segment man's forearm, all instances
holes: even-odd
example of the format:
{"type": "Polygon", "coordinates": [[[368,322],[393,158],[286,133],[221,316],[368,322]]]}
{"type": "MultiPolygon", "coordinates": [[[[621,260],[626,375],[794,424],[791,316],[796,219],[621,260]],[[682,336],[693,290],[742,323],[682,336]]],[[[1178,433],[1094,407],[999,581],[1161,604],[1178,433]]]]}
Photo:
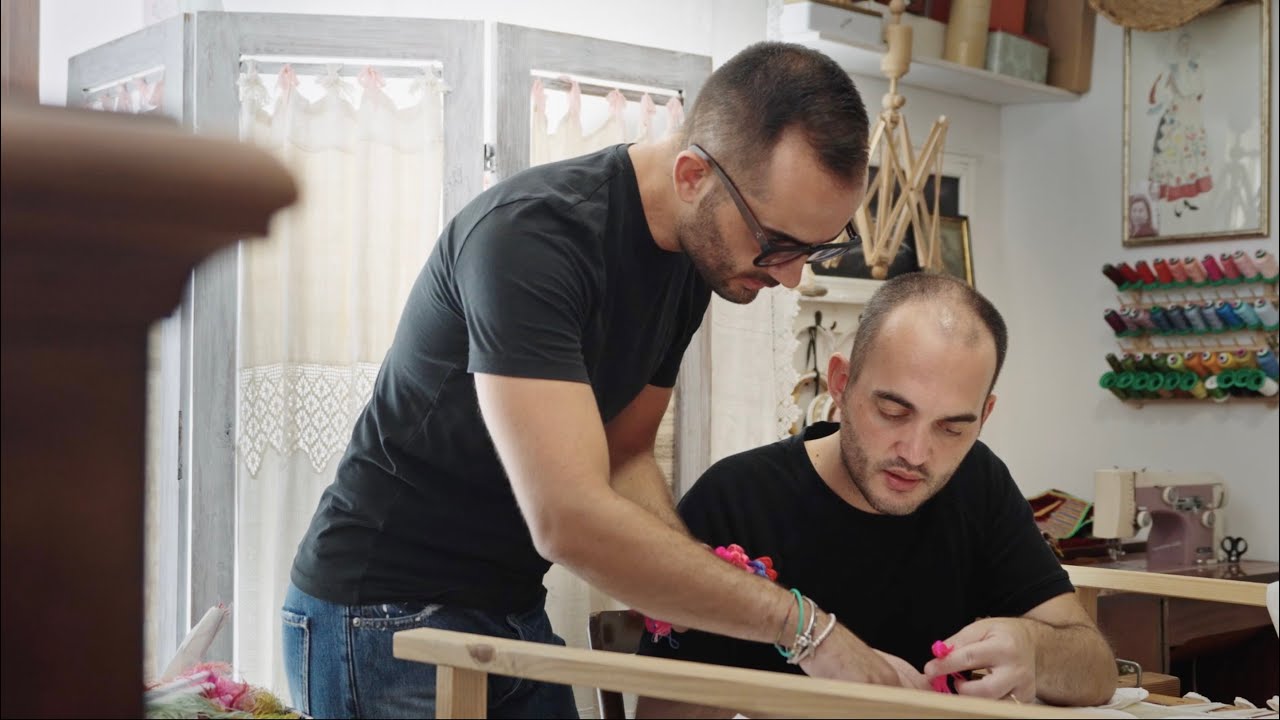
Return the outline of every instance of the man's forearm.
{"type": "Polygon", "coordinates": [[[674,499],[666,480],[652,453],[641,453],[630,460],[611,469],[610,485],[618,494],[640,506],[657,517],[671,528],[688,536],[688,530],[676,511],[674,499]]]}
{"type": "Polygon", "coordinates": [[[1057,705],[1098,705],[1107,703],[1113,695],[1117,684],[1117,673],[1114,656],[1106,641],[1096,628],[1086,625],[1074,625],[1055,627],[1035,620],[1023,619],[1032,624],[1036,642],[1036,685],[1038,698],[1046,702],[1057,705]]]}

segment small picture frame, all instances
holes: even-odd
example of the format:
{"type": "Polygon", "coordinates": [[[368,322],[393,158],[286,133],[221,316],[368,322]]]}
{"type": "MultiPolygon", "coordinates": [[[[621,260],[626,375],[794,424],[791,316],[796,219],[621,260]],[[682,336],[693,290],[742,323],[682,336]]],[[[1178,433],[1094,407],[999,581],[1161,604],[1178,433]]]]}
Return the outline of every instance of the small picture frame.
{"type": "Polygon", "coordinates": [[[1157,32],[1125,30],[1121,238],[1125,246],[1268,236],[1270,229],[1268,213],[1271,194],[1270,94],[1273,90],[1270,69],[1273,0],[1228,3],[1174,29],[1157,32]],[[1149,222],[1141,222],[1144,210],[1149,222]]]}
{"type": "Polygon", "coordinates": [[[940,216],[938,240],[940,246],[939,251],[942,264],[941,271],[964,281],[974,288],[974,273],[968,216],[940,216]]]}

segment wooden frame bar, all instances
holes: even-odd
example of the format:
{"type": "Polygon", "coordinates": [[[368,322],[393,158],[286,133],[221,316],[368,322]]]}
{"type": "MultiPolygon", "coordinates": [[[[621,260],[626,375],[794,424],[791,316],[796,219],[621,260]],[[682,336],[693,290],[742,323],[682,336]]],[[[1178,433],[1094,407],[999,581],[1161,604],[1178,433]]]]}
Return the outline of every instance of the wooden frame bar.
{"type": "Polygon", "coordinates": [[[1078,597],[1091,617],[1097,619],[1097,598],[1100,590],[1110,590],[1261,607],[1266,607],[1266,583],[1175,575],[1171,574],[1064,565],[1077,591],[1078,597]]]}
{"type": "Polygon", "coordinates": [[[1038,718],[1083,716],[1065,708],[1021,704],[899,688],[828,680],[691,662],[556,646],[433,629],[418,629],[395,633],[392,652],[399,659],[438,665],[437,714],[439,718],[483,716],[487,673],[602,689],[719,707],[729,707],[753,717],[939,717],[1038,718]]]}

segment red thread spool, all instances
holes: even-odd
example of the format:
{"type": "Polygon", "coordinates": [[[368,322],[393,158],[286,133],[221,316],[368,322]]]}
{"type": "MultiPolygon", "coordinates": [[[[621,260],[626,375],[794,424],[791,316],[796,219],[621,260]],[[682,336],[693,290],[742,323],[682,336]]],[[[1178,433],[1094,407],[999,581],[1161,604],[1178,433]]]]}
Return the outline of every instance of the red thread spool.
{"type": "Polygon", "coordinates": [[[1190,279],[1196,283],[1203,283],[1207,281],[1207,274],[1204,268],[1196,257],[1188,257],[1183,260],[1183,265],[1190,279]]]}
{"type": "Polygon", "coordinates": [[[1165,284],[1173,284],[1174,278],[1165,259],[1161,258],[1154,261],[1154,270],[1159,281],[1165,284]]]}
{"type": "Polygon", "coordinates": [[[1202,264],[1210,281],[1217,281],[1223,279],[1223,272],[1212,254],[1209,254],[1203,257],[1202,264]]]}
{"type": "Polygon", "coordinates": [[[1170,272],[1176,282],[1183,283],[1188,282],[1189,277],[1181,259],[1175,258],[1170,258],[1167,263],[1170,272]]]}
{"type": "Polygon", "coordinates": [[[1223,274],[1229,279],[1235,279],[1241,277],[1241,273],[1233,261],[1232,256],[1228,253],[1222,253],[1219,258],[1223,274]]]}
{"type": "Polygon", "coordinates": [[[1143,283],[1153,285],[1158,283],[1158,278],[1145,260],[1141,260],[1136,264],[1135,269],[1143,283]]]}

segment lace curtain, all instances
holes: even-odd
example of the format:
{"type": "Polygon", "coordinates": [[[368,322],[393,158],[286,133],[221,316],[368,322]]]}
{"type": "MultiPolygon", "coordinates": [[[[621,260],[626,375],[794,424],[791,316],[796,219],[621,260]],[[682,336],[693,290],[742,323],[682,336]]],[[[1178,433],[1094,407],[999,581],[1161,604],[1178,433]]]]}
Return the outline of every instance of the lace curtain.
{"type": "Polygon", "coordinates": [[[409,290],[439,235],[443,173],[442,84],[429,74],[391,86],[374,70],[366,68],[357,78],[343,78],[335,65],[309,83],[285,65],[271,84],[251,68],[241,77],[241,137],[269,149],[293,171],[301,189],[300,202],[274,219],[268,240],[242,245],[238,383],[237,588],[235,620],[237,667],[245,676],[287,693],[280,652],[279,615],[293,555],[347,442],[356,416],[370,398],[374,378],[391,340],[409,290]]]}
{"type": "MultiPolygon", "coordinates": [[[[585,154],[619,143],[653,140],[679,128],[684,116],[680,100],[672,96],[665,104],[665,112],[660,113],[656,102],[647,93],[632,103],[616,88],[603,97],[588,96],[585,100],[579,83],[568,78],[555,81],[564,91],[549,90],[540,78],[534,78],[531,96],[531,166],[585,154]],[[551,118],[559,118],[553,130],[551,118]]],[[[587,621],[590,612],[624,607],[559,565],[554,565],[543,580],[547,590],[547,611],[556,632],[572,647],[588,648],[587,621]]],[[[674,431],[673,401],[659,429],[656,451],[657,458],[669,482],[672,470],[674,431]]],[[[598,717],[594,688],[574,687],[578,711],[582,717],[598,717]]]]}

